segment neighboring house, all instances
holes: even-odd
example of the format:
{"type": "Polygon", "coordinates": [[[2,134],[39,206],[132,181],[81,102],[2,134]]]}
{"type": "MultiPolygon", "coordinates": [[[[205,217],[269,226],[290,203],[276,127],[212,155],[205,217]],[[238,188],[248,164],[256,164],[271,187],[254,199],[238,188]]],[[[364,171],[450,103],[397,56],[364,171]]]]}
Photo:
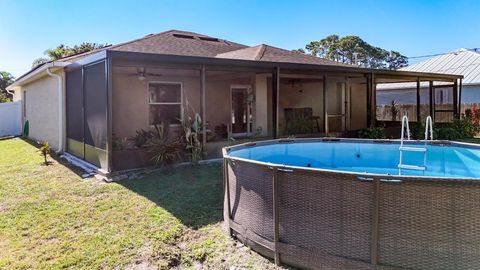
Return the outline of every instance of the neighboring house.
{"type": "MultiPolygon", "coordinates": [[[[480,103],[480,54],[477,50],[465,49],[459,49],[450,53],[438,55],[427,60],[416,63],[400,69],[402,71],[457,74],[464,76],[461,91],[459,98],[461,105],[459,113],[462,114],[469,108],[480,103]]],[[[416,92],[416,83],[397,83],[395,84],[386,84],[377,86],[377,102],[379,118],[390,114],[384,112],[381,108],[386,108],[387,112],[394,99],[398,105],[411,110],[416,110],[417,99],[416,92]]],[[[436,105],[441,111],[433,114],[441,115],[445,114],[444,109],[453,107],[454,99],[456,98],[448,85],[444,83],[439,83],[433,86],[435,90],[433,93],[436,105]]],[[[423,81],[420,85],[420,107],[426,107],[429,99],[429,84],[423,81]]],[[[409,113],[415,118],[414,113],[409,113]]],[[[428,109],[421,108],[421,111],[428,109]]],[[[391,119],[381,119],[385,121],[391,119]]]]}
{"type": "Polygon", "coordinates": [[[20,77],[8,90],[15,90],[15,99],[23,101],[24,112],[23,119],[30,122],[30,138],[37,140],[48,140],[56,150],[65,152],[102,169],[105,173],[146,166],[152,163],[144,149],[125,147],[125,141],[142,129],[146,130],[161,122],[171,123],[172,132],[180,132],[182,122],[196,113],[200,114],[204,123],[202,138],[208,158],[220,156],[220,148],[234,141],[239,143],[252,137],[275,138],[300,131],[314,136],[341,135],[375,124],[375,84],[420,79],[457,85],[462,76],[455,75],[368,69],[327,60],[266,45],[251,47],[217,38],[190,32],[172,30],[44,64],[20,77]]]}

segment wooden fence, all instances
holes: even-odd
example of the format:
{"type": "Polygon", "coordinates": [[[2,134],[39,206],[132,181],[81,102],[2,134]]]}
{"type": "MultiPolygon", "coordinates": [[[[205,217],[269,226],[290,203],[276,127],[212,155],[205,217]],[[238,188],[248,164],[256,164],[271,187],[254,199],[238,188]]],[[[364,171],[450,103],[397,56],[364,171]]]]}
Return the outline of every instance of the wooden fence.
{"type": "MultiPolygon", "coordinates": [[[[392,105],[378,105],[376,109],[376,114],[377,120],[382,121],[400,121],[405,114],[412,121],[417,121],[417,117],[416,112],[417,106],[414,104],[397,104],[395,106],[398,112],[394,120],[392,114],[392,105]]],[[[453,113],[449,112],[435,112],[435,122],[448,122],[453,120],[453,113]]],[[[429,104],[420,104],[420,113],[422,119],[429,115],[429,104]]],[[[480,107],[480,104],[476,103],[462,103],[461,106],[461,111],[463,115],[466,109],[471,109],[475,106],[480,107]]],[[[453,105],[451,104],[435,104],[436,110],[453,110],[453,105]]]]}

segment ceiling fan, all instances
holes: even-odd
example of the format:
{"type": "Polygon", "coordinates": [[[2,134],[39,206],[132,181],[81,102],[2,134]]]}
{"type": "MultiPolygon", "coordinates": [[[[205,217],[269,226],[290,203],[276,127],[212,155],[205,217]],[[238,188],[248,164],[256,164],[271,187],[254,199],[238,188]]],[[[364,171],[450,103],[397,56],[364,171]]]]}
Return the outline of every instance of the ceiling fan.
{"type": "Polygon", "coordinates": [[[161,74],[147,72],[147,69],[144,67],[137,67],[137,72],[135,73],[131,73],[127,75],[132,76],[137,76],[140,81],[141,81],[145,80],[146,76],[151,76],[160,77],[163,75],[161,74]]]}

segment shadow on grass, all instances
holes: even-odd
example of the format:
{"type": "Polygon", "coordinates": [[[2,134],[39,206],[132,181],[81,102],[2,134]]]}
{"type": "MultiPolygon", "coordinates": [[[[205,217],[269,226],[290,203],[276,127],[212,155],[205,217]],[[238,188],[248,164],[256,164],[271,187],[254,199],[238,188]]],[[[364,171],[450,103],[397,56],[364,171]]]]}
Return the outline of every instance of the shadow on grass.
{"type": "Polygon", "coordinates": [[[182,167],[174,168],[167,172],[160,172],[149,174],[144,178],[140,179],[123,180],[117,183],[136,193],[147,198],[168,211],[177,218],[185,225],[195,229],[202,227],[206,225],[213,224],[223,220],[223,197],[222,164],[213,164],[211,165],[205,165],[182,167]]]}

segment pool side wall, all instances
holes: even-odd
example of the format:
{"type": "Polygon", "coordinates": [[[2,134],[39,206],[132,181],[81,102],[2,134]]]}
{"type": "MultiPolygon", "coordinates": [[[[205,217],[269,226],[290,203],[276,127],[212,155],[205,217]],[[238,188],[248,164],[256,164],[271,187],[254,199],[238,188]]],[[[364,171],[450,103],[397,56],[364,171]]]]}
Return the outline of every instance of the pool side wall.
{"type": "MultiPolygon", "coordinates": [[[[480,181],[473,179],[451,179],[347,173],[316,169],[277,165],[236,158],[227,155],[231,150],[268,144],[313,141],[325,141],[321,139],[304,139],[300,140],[276,140],[246,144],[223,149],[224,158],[225,220],[231,234],[263,255],[274,258],[276,262],[304,268],[376,269],[383,268],[462,269],[480,269],[480,190],[480,181]]],[[[451,143],[457,146],[472,147],[467,144],[451,143]]],[[[353,140],[359,143],[373,141],[369,140],[353,140]]]]}

